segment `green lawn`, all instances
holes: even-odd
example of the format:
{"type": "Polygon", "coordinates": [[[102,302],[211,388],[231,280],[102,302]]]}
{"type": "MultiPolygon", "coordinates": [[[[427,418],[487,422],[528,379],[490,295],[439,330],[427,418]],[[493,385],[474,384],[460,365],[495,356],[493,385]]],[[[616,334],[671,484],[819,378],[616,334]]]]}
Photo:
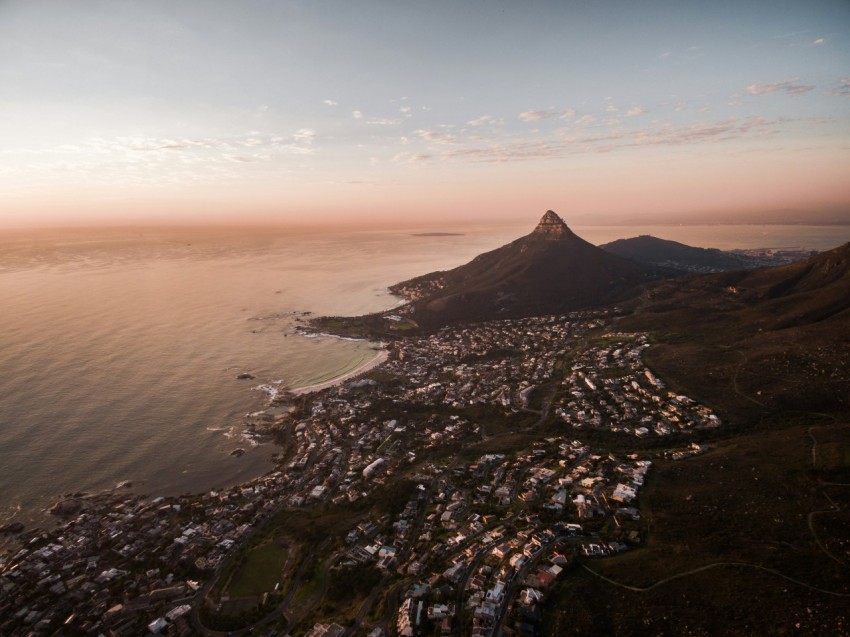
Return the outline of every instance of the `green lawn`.
{"type": "Polygon", "coordinates": [[[283,567],[287,557],[287,550],[275,542],[270,541],[255,548],[248,554],[244,562],[233,576],[228,587],[228,594],[233,597],[251,596],[273,591],[275,586],[280,580],[283,567]]]}

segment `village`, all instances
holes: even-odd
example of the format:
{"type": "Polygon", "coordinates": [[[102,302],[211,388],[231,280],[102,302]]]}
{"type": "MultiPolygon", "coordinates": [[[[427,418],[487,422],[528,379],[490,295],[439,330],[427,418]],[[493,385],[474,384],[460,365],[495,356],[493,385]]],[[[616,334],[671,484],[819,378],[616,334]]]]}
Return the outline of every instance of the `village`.
{"type": "Polygon", "coordinates": [[[499,321],[443,329],[432,335],[400,338],[388,343],[389,361],[358,379],[307,396],[279,396],[275,411],[251,421],[252,431],[281,442],[277,469],[248,483],[195,495],[150,498],[121,491],[68,498],[59,511],[63,521],[55,530],[29,530],[19,535],[19,549],[0,558],[0,633],[11,635],[193,635],[233,629],[239,634],[311,636],[330,635],[536,635],[543,620],[548,592],[577,560],[596,559],[640,546],[645,532],[638,503],[639,492],[656,456],[683,459],[706,448],[681,437],[721,425],[710,409],[671,391],[644,364],[641,353],[651,345],[646,335],[612,331],[616,310],[499,321]],[[315,548],[288,537],[292,550],[268,590],[238,597],[228,587],[243,562],[283,532],[280,522],[315,512],[340,512],[341,523],[315,548]],[[369,590],[345,592],[355,600],[338,613],[324,600],[329,574],[371,573],[369,590]],[[624,440],[658,439],[655,450],[610,453],[580,441],[589,429],[624,440]],[[301,582],[311,568],[325,586],[301,582]]]}

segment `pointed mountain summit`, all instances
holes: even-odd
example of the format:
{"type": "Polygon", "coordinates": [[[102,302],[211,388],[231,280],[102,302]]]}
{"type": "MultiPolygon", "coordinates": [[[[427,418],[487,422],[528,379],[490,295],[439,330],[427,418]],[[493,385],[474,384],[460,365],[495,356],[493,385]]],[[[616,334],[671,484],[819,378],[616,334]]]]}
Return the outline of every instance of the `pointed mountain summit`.
{"type": "Polygon", "coordinates": [[[558,239],[573,235],[567,225],[560,216],[552,210],[548,210],[543,216],[532,234],[554,239],[558,239]]]}
{"type": "Polygon", "coordinates": [[[531,233],[495,250],[480,255],[468,263],[448,271],[433,273],[394,285],[391,291],[410,300],[408,311],[422,327],[435,328],[445,324],[558,313],[615,303],[636,294],[641,284],[654,277],[652,269],[604,251],[575,235],[557,214],[550,210],[545,213],[537,226],[531,233]]]}

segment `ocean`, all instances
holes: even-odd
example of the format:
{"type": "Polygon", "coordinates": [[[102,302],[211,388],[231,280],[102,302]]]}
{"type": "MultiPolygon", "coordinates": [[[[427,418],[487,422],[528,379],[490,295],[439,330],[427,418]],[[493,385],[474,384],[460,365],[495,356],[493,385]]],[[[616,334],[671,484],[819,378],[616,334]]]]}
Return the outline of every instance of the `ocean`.
{"type": "MultiPolygon", "coordinates": [[[[66,492],[97,492],[131,480],[133,492],[154,495],[192,493],[242,482],[272,469],[273,444],[257,444],[243,435],[243,418],[268,406],[269,400],[280,387],[297,388],[327,381],[351,371],[376,357],[375,344],[327,337],[304,338],[296,330],[304,315],[353,315],[389,309],[399,302],[386,291],[389,284],[432,271],[454,267],[531,231],[531,224],[439,228],[453,235],[422,234],[416,230],[346,231],[148,229],[130,230],[0,232],[0,524],[13,518],[29,526],[46,523],[48,508],[66,492]],[[255,380],[237,380],[240,373],[254,374],[255,380]],[[236,448],[246,449],[241,458],[229,454],[236,448]]],[[[596,244],[644,233],[706,247],[732,248],[791,247],[825,250],[850,240],[850,227],[798,226],[576,226],[576,233],[596,244]]]]}

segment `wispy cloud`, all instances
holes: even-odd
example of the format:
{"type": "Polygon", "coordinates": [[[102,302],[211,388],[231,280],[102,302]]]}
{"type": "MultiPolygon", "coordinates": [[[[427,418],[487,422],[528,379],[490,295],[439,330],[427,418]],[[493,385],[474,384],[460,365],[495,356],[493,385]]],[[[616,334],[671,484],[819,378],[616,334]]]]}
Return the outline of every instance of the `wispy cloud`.
{"type": "Polygon", "coordinates": [[[534,122],[543,120],[553,118],[558,116],[558,112],[553,110],[536,110],[532,111],[526,111],[519,114],[518,117],[521,121],[530,122],[534,122]]]}
{"type": "Polygon", "coordinates": [[[837,86],[830,90],[831,95],[839,96],[850,97],[850,76],[839,79],[837,86]]]}
{"type": "Polygon", "coordinates": [[[294,157],[304,157],[314,153],[315,130],[305,128],[290,134],[270,135],[252,131],[245,136],[178,138],[139,135],[90,138],[73,144],[28,148],[3,148],[0,155],[13,155],[22,175],[32,182],[45,184],[75,179],[75,174],[91,182],[130,187],[139,186],[151,189],[179,186],[218,183],[224,180],[245,178],[244,167],[268,164],[276,173],[292,165],[294,157]]]}
{"type": "Polygon", "coordinates": [[[181,161],[189,163],[195,158],[199,160],[214,160],[216,156],[223,156],[225,152],[236,157],[246,149],[254,151],[264,149],[291,150],[300,153],[310,153],[317,133],[312,129],[304,128],[288,135],[263,135],[253,130],[248,136],[238,137],[176,138],[138,135],[120,136],[109,138],[96,137],[74,144],[62,144],[50,147],[5,149],[1,154],[40,155],[121,156],[130,159],[149,161],[154,155],[164,159],[173,156],[181,156],[181,161]]]}
{"type": "Polygon", "coordinates": [[[252,156],[238,155],[227,153],[222,155],[222,158],[228,161],[239,163],[249,163],[255,160],[252,156]]]}
{"type": "Polygon", "coordinates": [[[334,106],[338,105],[338,102],[334,100],[330,99],[325,99],[324,101],[323,99],[323,104],[330,106],[334,106]]]}
{"type": "Polygon", "coordinates": [[[535,122],[544,120],[557,118],[562,119],[570,119],[576,115],[576,111],[572,108],[568,108],[563,110],[550,109],[538,110],[532,110],[523,112],[518,115],[518,119],[525,122],[535,122]]]}
{"type": "Polygon", "coordinates": [[[313,129],[304,128],[297,131],[293,136],[296,141],[305,142],[311,144],[315,140],[316,134],[313,129]]]}
{"type": "MultiPolygon", "coordinates": [[[[235,145],[223,144],[222,140],[210,139],[175,139],[134,136],[126,137],[122,136],[109,140],[98,137],[80,145],[60,146],[52,149],[61,152],[83,152],[90,150],[99,153],[113,151],[128,150],[136,152],[157,152],[162,151],[177,152],[198,149],[205,149],[235,147],[235,145]]],[[[253,137],[236,143],[243,146],[257,145],[253,137]]]]}
{"type": "Polygon", "coordinates": [[[494,117],[490,115],[485,115],[472,120],[470,120],[466,123],[469,125],[475,127],[487,125],[500,125],[504,124],[504,120],[499,119],[494,117]]]}
{"type": "Polygon", "coordinates": [[[316,135],[312,129],[301,129],[290,135],[260,135],[255,131],[250,136],[226,138],[170,138],[138,135],[107,138],[91,138],[79,143],[29,149],[8,149],[0,154],[12,154],[24,158],[31,155],[35,161],[22,160],[29,170],[40,168],[43,178],[50,179],[49,173],[67,171],[68,166],[88,174],[96,174],[104,180],[125,183],[166,183],[172,177],[194,182],[203,181],[215,175],[226,175],[236,177],[236,173],[221,170],[225,165],[257,163],[281,160],[288,156],[313,154],[315,150],[313,146],[316,135]]]}
{"type": "Polygon", "coordinates": [[[764,132],[769,123],[761,117],[753,117],[742,120],[737,117],[730,117],[725,120],[717,121],[698,121],[682,127],[663,126],[659,128],[642,131],[634,135],[634,139],[641,145],[679,145],[706,142],[712,142],[727,141],[740,138],[754,132],[764,132]]]}
{"type": "Polygon", "coordinates": [[[417,164],[427,162],[432,159],[433,155],[425,153],[408,153],[399,153],[393,157],[393,161],[397,163],[417,164]]]}
{"type": "Polygon", "coordinates": [[[823,38],[818,38],[812,42],[811,41],[811,45],[816,46],[820,46],[825,44],[827,39],[823,38]]]}
{"type": "Polygon", "coordinates": [[[364,116],[362,112],[358,110],[356,110],[352,112],[352,117],[356,119],[362,119],[364,116]]]}
{"type": "Polygon", "coordinates": [[[638,106],[634,106],[627,111],[626,115],[629,117],[635,117],[644,114],[649,110],[644,107],[638,106]]]}
{"type": "Polygon", "coordinates": [[[552,158],[559,155],[558,144],[543,141],[531,142],[524,141],[492,145],[488,147],[457,149],[447,151],[441,155],[443,159],[451,160],[455,159],[482,162],[496,162],[500,163],[512,161],[552,158]]]}
{"type": "Polygon", "coordinates": [[[778,92],[782,92],[792,95],[800,95],[809,92],[816,87],[809,85],[805,85],[798,83],[799,77],[774,83],[764,83],[758,82],[748,86],[745,90],[751,95],[759,95],[772,94],[778,92]]]}
{"type": "Polygon", "coordinates": [[[393,126],[401,124],[401,120],[398,119],[384,118],[377,117],[366,120],[366,123],[371,125],[386,126],[393,126]]]}
{"type": "Polygon", "coordinates": [[[775,134],[775,124],[758,117],[743,119],[732,117],[718,121],[698,121],[682,126],[667,124],[635,130],[621,128],[596,133],[586,129],[561,129],[562,133],[559,138],[544,140],[524,140],[502,141],[482,146],[461,145],[443,151],[439,157],[445,160],[454,160],[484,162],[505,162],[538,159],[554,159],[568,155],[590,153],[606,153],[629,148],[659,146],[676,146],[711,143],[722,143],[753,136],[762,136],[775,134]]]}
{"type": "Polygon", "coordinates": [[[445,145],[449,145],[458,143],[457,138],[450,134],[445,132],[430,130],[417,130],[416,133],[418,135],[423,139],[429,142],[445,145]]]}

